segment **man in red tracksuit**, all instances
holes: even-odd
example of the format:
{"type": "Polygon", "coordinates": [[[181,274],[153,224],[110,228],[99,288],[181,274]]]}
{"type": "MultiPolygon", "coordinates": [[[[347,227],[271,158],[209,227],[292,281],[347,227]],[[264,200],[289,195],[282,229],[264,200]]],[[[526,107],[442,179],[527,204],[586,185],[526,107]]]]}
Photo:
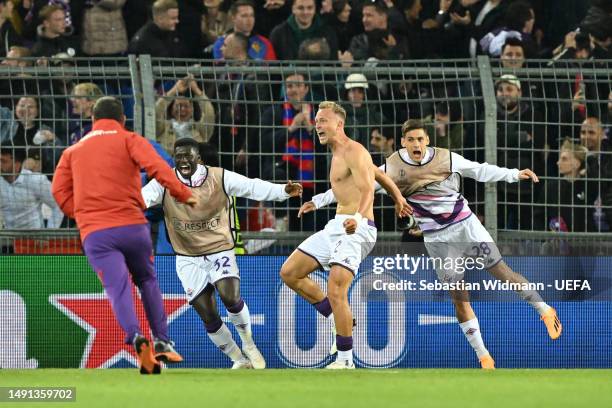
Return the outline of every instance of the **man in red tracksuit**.
{"type": "Polygon", "coordinates": [[[65,150],[55,172],[52,185],[52,193],[63,212],[77,221],[86,256],[102,282],[119,324],[126,333],[126,343],[135,346],[141,364],[140,372],[144,374],[159,373],[161,369],[158,361],[179,362],[183,359],[174,349],[168,335],[167,318],[154,269],[152,244],[147,222],[143,214],[144,204],[141,194],[140,168],[144,168],[149,176],[157,179],[178,201],[194,207],[197,203],[190,190],[179,181],[169,166],[165,163],[146,139],[124,129],[125,119],[121,102],[114,97],[103,97],[97,101],[93,109],[93,128],[81,141],[65,150]],[[147,318],[155,339],[153,348],[141,331],[135,311],[130,282],[130,275],[140,291],[147,318]]]}

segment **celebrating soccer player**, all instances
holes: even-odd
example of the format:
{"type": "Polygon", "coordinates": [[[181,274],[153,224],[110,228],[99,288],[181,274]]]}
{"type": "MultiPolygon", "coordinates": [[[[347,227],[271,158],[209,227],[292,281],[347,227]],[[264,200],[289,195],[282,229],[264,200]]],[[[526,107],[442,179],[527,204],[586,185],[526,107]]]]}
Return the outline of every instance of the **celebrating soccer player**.
{"type": "MultiPolygon", "coordinates": [[[[325,101],[320,104],[315,119],[315,125],[319,140],[323,145],[328,145],[332,153],[330,176],[331,185],[335,195],[339,199],[335,218],[328,223],[325,228],[302,242],[281,267],[281,277],[287,285],[315,307],[324,316],[335,323],[336,334],[337,360],[325,367],[329,369],[353,369],[352,336],[353,321],[348,299],[348,290],[361,262],[375,246],[377,230],[373,220],[373,209],[375,169],[368,151],[360,144],[352,140],[345,134],[344,125],[346,118],[346,111],[336,103],[325,101]],[[329,271],[328,292],[327,297],[321,289],[308,275],[321,267],[329,271]]],[[[398,189],[383,173],[380,181],[384,187],[389,189],[395,201],[398,214],[406,215],[411,210],[398,189]]]]}
{"type": "MultiPolygon", "coordinates": [[[[378,171],[384,171],[395,182],[414,209],[414,217],[422,230],[426,247],[430,257],[443,259],[451,254],[464,258],[485,255],[485,268],[496,278],[504,282],[523,284],[529,283],[523,276],[511,270],[503,260],[491,236],[470,210],[466,199],[459,193],[461,176],[469,177],[481,182],[505,181],[511,183],[521,180],[539,181],[537,175],[529,169],[524,170],[501,168],[497,166],[470,161],[446,149],[428,147],[429,139],[422,122],[418,120],[407,120],[402,127],[402,149],[394,153],[378,171]]],[[[480,331],[478,320],[469,302],[469,293],[465,290],[453,290],[451,294],[460,326],[468,341],[475,351],[483,369],[494,369],[495,363],[485,346],[480,331]]],[[[535,290],[518,290],[518,295],[536,309],[543,321],[551,339],[555,340],[561,335],[562,327],[555,309],[546,304],[535,290]]],[[[299,213],[305,213],[332,203],[336,200],[341,203],[338,193],[333,189],[314,197],[312,201],[304,204],[299,213]]],[[[465,274],[454,269],[437,268],[436,272],[441,282],[460,282],[465,274]]]]}
{"type": "Polygon", "coordinates": [[[141,190],[147,208],[162,203],[165,222],[171,244],[176,254],[176,271],[190,302],[203,321],[209,337],[214,344],[233,361],[233,368],[265,368],[265,361],[253,340],[249,310],[240,293],[239,273],[234,252],[235,243],[233,233],[233,208],[231,196],[243,197],[259,201],[281,200],[302,195],[302,185],[290,181],[285,185],[274,184],[258,179],[251,179],[221,168],[201,165],[198,142],[190,138],[183,138],[176,141],[174,151],[176,177],[200,200],[198,206],[190,208],[168,197],[163,186],[153,179],[141,190]],[[228,328],[223,322],[218,312],[215,297],[215,288],[226,308],[230,319],[238,332],[242,342],[242,352],[234,341],[228,328]]]}

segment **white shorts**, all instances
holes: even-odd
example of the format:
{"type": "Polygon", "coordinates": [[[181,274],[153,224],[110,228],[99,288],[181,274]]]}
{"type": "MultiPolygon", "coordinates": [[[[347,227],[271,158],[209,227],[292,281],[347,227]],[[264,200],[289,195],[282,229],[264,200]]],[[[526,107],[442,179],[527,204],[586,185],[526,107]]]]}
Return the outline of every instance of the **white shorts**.
{"type": "Polygon", "coordinates": [[[298,246],[298,250],[314,258],[324,270],[330,270],[332,265],[340,265],[351,271],[355,276],[361,262],[371,251],[374,247],[377,236],[377,229],[373,222],[365,219],[360,222],[355,233],[347,236],[343,223],[347,218],[352,218],[352,215],[336,215],[334,219],[330,220],[327,224],[324,229],[309,237],[298,246]]]}
{"type": "Polygon", "coordinates": [[[229,278],[240,278],[235,255],[233,250],[229,250],[214,254],[198,257],[176,256],[176,271],[186,294],[190,302],[200,294],[208,284],[213,284],[222,279],[229,278]]]}
{"type": "Polygon", "coordinates": [[[488,269],[500,262],[502,258],[497,246],[488,232],[474,214],[467,218],[442,230],[424,233],[424,241],[430,258],[444,259],[449,258],[454,260],[463,259],[463,263],[466,259],[481,260],[472,268],[468,268],[467,264],[459,265],[456,261],[451,268],[449,263],[435,269],[440,282],[457,282],[462,280],[467,270],[474,269],[488,269]]]}

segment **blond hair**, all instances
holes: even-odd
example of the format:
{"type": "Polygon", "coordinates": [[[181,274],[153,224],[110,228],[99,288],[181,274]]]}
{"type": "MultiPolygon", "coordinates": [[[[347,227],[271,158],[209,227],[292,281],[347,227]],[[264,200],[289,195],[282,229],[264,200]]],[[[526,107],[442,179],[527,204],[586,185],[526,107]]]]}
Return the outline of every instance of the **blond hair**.
{"type": "Polygon", "coordinates": [[[574,143],[566,138],[559,151],[567,151],[571,153],[573,157],[580,161],[581,165],[585,163],[588,150],[586,147],[579,144],[574,143]]]}
{"type": "Polygon", "coordinates": [[[177,1],[173,0],[158,0],[153,3],[152,10],[152,14],[154,17],[157,16],[164,14],[171,9],[178,9],[178,5],[177,1]]]}
{"type": "Polygon", "coordinates": [[[84,95],[79,95],[95,101],[105,95],[100,88],[94,83],[79,83],[73,88],[72,92],[73,96],[77,90],[81,91],[84,95]]]}
{"type": "Polygon", "coordinates": [[[332,101],[324,101],[319,104],[319,109],[330,109],[344,121],[342,122],[346,121],[346,118],[347,114],[344,108],[337,103],[332,101]]]}

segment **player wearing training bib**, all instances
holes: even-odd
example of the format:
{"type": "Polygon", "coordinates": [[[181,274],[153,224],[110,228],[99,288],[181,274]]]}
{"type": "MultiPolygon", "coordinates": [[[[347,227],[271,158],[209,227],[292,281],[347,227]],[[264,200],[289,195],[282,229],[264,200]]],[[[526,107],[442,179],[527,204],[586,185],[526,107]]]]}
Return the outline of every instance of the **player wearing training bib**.
{"type": "MultiPolygon", "coordinates": [[[[414,217],[423,233],[426,248],[431,258],[467,258],[482,257],[485,268],[497,279],[514,283],[528,283],[524,277],[510,269],[503,260],[491,236],[470,210],[467,201],[459,192],[461,177],[469,177],[481,182],[505,181],[511,183],[529,179],[538,183],[538,177],[529,169],[524,170],[501,168],[497,166],[470,161],[457,154],[444,149],[428,147],[429,138],[420,120],[408,120],[402,127],[402,149],[391,155],[380,169],[388,174],[414,209],[414,217]]],[[[467,339],[474,349],[484,369],[494,369],[494,361],[484,345],[476,316],[471,307],[467,290],[452,290],[451,294],[460,326],[467,339]]],[[[520,297],[534,307],[542,317],[550,337],[554,340],[560,336],[562,327],[555,310],[544,302],[535,290],[516,291],[520,297]]],[[[314,196],[312,201],[304,204],[300,212],[308,212],[335,202],[334,192],[330,189],[326,193],[314,196]]],[[[464,276],[455,269],[436,268],[438,279],[443,282],[460,282],[464,276]]],[[[376,191],[381,191],[380,186],[375,186],[376,191]]]]}
{"type": "Polygon", "coordinates": [[[235,245],[233,230],[234,216],[231,195],[260,201],[281,200],[301,195],[302,189],[300,184],[290,182],[285,185],[279,185],[256,179],[250,179],[222,168],[199,165],[198,142],[189,137],[177,140],[174,149],[176,177],[189,188],[200,204],[192,209],[174,200],[159,183],[152,179],[141,191],[147,207],[162,204],[168,237],[176,256],[176,270],[189,301],[203,320],[209,337],[213,343],[234,362],[233,368],[265,368],[265,360],[253,342],[249,309],[240,294],[239,274],[233,249],[235,245]],[[218,313],[215,297],[215,288],[226,307],[230,320],[234,325],[242,341],[242,352],[234,341],[230,332],[218,313]]]}

